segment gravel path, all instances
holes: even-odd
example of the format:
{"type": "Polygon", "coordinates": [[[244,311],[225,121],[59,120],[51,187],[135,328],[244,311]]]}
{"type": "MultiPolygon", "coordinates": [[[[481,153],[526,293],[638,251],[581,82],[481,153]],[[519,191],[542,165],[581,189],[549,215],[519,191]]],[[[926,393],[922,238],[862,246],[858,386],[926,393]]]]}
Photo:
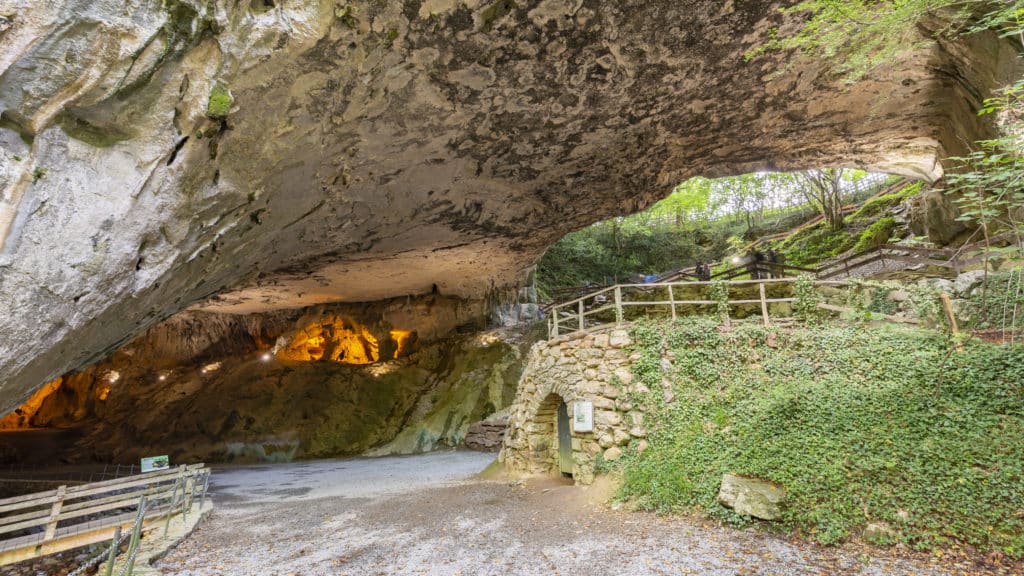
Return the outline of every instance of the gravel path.
{"type": "Polygon", "coordinates": [[[439,576],[578,575],[611,576],[678,574],[729,575],[863,574],[868,575],[897,575],[984,574],[975,567],[943,566],[943,560],[932,558],[930,563],[878,556],[879,551],[850,547],[839,550],[792,542],[766,534],[727,528],[688,519],[609,510],[599,504],[596,490],[579,488],[552,480],[524,484],[470,479],[490,462],[493,456],[459,451],[410,457],[314,462],[254,468],[235,468],[215,470],[213,492],[217,509],[193,535],[156,565],[165,575],[192,576],[434,575],[439,576]]]}

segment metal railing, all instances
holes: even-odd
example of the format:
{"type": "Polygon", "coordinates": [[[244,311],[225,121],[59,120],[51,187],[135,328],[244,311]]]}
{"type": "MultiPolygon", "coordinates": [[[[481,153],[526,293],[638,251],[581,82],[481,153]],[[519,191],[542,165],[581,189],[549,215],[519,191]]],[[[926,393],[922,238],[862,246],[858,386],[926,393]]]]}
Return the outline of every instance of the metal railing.
{"type": "MultiPolygon", "coordinates": [[[[187,515],[198,495],[201,510],[209,483],[210,472],[202,463],[76,486],[63,485],[53,490],[8,498],[0,500],[0,566],[109,540],[118,541],[123,530],[140,533],[144,525],[164,518],[168,526],[172,516],[180,514],[187,515]]],[[[138,546],[137,537],[133,537],[133,546],[138,546]]]]}

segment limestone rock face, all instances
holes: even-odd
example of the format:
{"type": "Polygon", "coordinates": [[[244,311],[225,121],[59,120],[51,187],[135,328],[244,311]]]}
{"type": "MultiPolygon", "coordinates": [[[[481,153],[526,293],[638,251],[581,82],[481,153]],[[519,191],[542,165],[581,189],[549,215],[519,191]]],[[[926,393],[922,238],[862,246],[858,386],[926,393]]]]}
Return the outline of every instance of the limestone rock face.
{"type": "Polygon", "coordinates": [[[958,235],[966,229],[966,224],[956,219],[961,215],[959,211],[946,194],[939,190],[931,190],[913,197],[907,201],[908,209],[907,216],[908,226],[915,235],[926,236],[933,242],[942,245],[948,244],[958,235]]]}
{"type": "Polygon", "coordinates": [[[189,306],[238,313],[431,293],[478,298],[493,289],[517,284],[546,246],[571,229],[648,206],[685,177],[842,163],[934,178],[942,173],[935,159],[984,134],[974,111],[991,88],[1016,74],[1014,49],[992,35],[922,49],[849,89],[819,64],[798,63],[777,75],[788,55],[774,54],[746,62],[742,56],[774,26],[792,26],[776,9],[789,1],[646,0],[606,3],[555,0],[497,1],[241,0],[2,0],[0,9],[0,335],[0,411],[10,410],[42,383],[101,358],[148,327],[189,306]]]}
{"type": "Polygon", "coordinates": [[[733,509],[739,514],[767,520],[777,519],[782,514],[782,505],[785,499],[785,490],[770,482],[753,478],[748,478],[732,474],[724,474],[718,496],[718,500],[722,505],[733,509]]]}

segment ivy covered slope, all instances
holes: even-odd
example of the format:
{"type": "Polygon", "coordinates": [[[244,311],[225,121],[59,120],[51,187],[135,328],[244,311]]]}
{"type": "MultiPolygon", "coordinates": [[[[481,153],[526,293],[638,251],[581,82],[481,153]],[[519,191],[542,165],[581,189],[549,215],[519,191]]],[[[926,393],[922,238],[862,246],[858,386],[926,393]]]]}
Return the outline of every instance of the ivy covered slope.
{"type": "Polygon", "coordinates": [[[649,446],[643,453],[631,452],[621,463],[625,479],[620,494],[642,508],[663,511],[696,509],[734,524],[750,522],[715,502],[724,472],[768,479],[783,485],[788,492],[782,527],[828,545],[857,535],[866,523],[884,521],[897,530],[894,538],[922,550],[964,543],[983,549],[997,549],[1017,559],[1024,551],[1024,347],[967,342],[961,351],[951,351],[948,339],[936,332],[902,327],[829,326],[782,329],[743,324],[723,333],[713,321],[688,321],[684,323],[640,324],[633,329],[639,359],[633,369],[650,390],[642,400],[654,407],[648,418],[649,446]]]}

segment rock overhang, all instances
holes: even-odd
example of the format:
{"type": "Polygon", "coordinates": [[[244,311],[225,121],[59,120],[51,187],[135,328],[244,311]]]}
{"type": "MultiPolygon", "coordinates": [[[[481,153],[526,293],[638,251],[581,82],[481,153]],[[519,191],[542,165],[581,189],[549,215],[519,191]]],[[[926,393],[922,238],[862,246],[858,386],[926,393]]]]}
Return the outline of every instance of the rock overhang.
{"type": "Polygon", "coordinates": [[[187,307],[243,313],[340,301],[358,302],[433,291],[471,299],[516,282],[547,246],[568,231],[650,205],[685,177],[844,164],[934,178],[941,175],[940,158],[986,130],[972,114],[986,92],[1018,70],[1010,45],[985,37],[912,51],[860,83],[847,87],[818,62],[789,62],[781,52],[747,62],[743,57],[772,26],[793,27],[774,2],[650,1],[603,3],[584,0],[348,2],[305,0],[276,4],[139,0],[131,3],[33,2],[19,10],[0,8],[11,25],[0,32],[0,143],[0,252],[0,407],[10,407],[44,381],[102,356],[159,320],[187,307]],[[231,94],[226,116],[210,113],[209,99],[219,87],[231,94]]]}

